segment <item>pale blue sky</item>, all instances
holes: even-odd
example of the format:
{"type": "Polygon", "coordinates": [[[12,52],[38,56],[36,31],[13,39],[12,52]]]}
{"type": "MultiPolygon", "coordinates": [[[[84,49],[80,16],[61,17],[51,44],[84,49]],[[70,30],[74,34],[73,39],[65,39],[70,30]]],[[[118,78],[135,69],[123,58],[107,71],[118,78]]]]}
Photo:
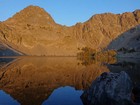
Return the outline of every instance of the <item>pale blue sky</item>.
{"type": "Polygon", "coordinates": [[[29,5],[35,5],[39,6],[43,8],[52,16],[56,23],[69,26],[76,24],[78,22],[82,22],[86,21],[92,16],[95,14],[103,13],[107,12],[118,13],[127,12],[131,12],[137,9],[140,9],[140,0],[0,0],[0,21],[3,21],[7,19],[13,15],[29,5]]]}

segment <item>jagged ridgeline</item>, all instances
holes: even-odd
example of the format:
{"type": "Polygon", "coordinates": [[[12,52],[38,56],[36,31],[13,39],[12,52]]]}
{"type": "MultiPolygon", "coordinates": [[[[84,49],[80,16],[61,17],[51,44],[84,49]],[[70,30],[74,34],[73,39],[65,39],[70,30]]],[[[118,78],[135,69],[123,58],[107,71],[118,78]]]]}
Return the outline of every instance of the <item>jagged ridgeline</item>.
{"type": "Polygon", "coordinates": [[[20,54],[30,55],[45,56],[76,56],[80,49],[87,47],[92,49],[95,50],[100,51],[106,49],[107,47],[110,43],[112,41],[118,37],[123,33],[128,30],[137,25],[140,24],[140,10],[137,10],[133,12],[128,12],[121,14],[114,14],[110,13],[98,14],[93,16],[87,21],[83,23],[77,23],[76,25],[69,27],[60,25],[56,23],[55,22],[49,14],[43,9],[39,7],[35,6],[28,6],[28,7],[15,14],[14,16],[3,22],[0,22],[0,40],[2,44],[13,51],[20,52],[20,54]]]}

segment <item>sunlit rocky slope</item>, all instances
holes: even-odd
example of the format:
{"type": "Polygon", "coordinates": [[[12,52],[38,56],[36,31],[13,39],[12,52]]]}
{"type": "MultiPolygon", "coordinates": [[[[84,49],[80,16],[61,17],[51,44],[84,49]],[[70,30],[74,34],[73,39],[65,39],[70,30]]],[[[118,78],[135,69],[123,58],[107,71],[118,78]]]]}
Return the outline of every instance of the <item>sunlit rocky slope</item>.
{"type": "Polygon", "coordinates": [[[137,10],[131,13],[132,12],[128,12],[121,14],[114,14],[110,13],[98,14],[93,16],[87,21],[83,23],[77,23],[76,25],[69,27],[63,26],[56,23],[55,22],[49,14],[43,9],[39,7],[35,6],[28,6],[28,7],[17,13],[12,17],[5,21],[0,23],[0,40],[3,44],[8,46],[8,48],[12,49],[26,55],[35,55],[42,56],[47,55],[47,56],[51,55],[60,56],[75,56],[79,50],[80,49],[84,47],[89,47],[95,49],[101,50],[106,48],[112,40],[113,40],[119,36],[124,32],[137,25],[140,24],[140,10],[137,10]]]}

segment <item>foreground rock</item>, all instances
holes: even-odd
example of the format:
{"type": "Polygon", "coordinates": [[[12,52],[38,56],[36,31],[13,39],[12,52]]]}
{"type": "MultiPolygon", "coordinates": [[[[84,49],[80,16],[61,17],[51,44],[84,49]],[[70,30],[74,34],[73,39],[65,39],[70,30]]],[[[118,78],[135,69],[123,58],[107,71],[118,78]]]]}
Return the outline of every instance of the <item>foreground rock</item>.
{"type": "Polygon", "coordinates": [[[84,104],[85,105],[140,105],[138,104],[134,104],[133,100],[136,99],[137,100],[139,97],[137,93],[137,95],[135,99],[135,94],[136,93],[140,90],[137,88],[138,89],[133,89],[133,85],[131,80],[129,76],[124,72],[119,72],[121,73],[104,73],[98,78],[94,81],[89,90],[85,91],[82,95],[81,98],[84,104]],[[135,93],[133,95],[132,90],[136,92],[135,93]]]}

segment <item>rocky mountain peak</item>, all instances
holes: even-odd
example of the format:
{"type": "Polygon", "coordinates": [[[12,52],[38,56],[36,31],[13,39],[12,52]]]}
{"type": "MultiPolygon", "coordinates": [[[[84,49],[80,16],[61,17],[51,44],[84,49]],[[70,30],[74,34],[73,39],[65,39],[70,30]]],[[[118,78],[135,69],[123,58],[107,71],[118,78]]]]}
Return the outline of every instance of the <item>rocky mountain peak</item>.
{"type": "Polygon", "coordinates": [[[23,23],[34,24],[38,24],[42,25],[46,24],[45,25],[49,24],[53,24],[55,23],[53,19],[52,18],[49,13],[47,13],[44,9],[37,6],[35,6],[31,5],[27,7],[22,10],[14,15],[13,17],[7,20],[7,21],[15,24],[15,23],[19,24],[17,23],[23,23]]]}
{"type": "Polygon", "coordinates": [[[133,13],[137,13],[140,14],[140,9],[138,9],[133,12],[133,13]]]}
{"type": "Polygon", "coordinates": [[[135,15],[137,22],[140,22],[140,9],[138,9],[134,11],[133,14],[135,15]]]}

